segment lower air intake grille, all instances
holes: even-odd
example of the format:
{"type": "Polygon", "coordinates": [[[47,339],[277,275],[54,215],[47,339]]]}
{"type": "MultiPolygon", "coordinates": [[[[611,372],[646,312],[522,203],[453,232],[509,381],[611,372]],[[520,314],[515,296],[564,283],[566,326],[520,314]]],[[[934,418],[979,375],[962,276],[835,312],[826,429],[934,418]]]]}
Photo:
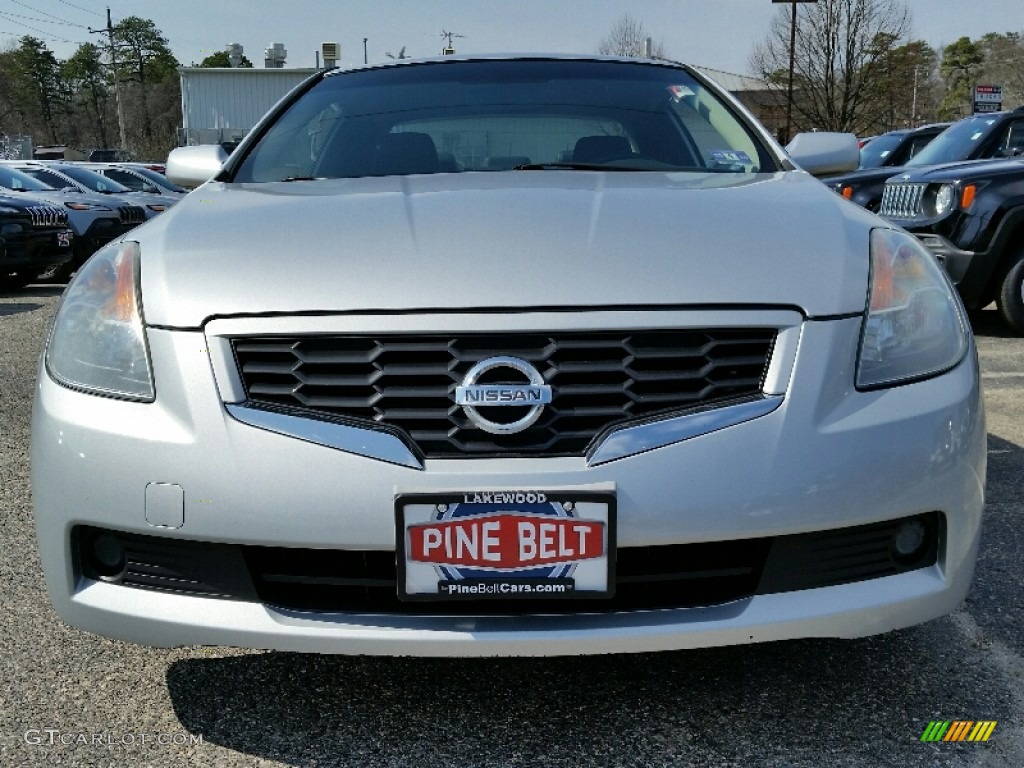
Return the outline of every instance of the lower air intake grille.
{"type": "Polygon", "coordinates": [[[478,615],[568,614],[697,607],[721,604],[762,594],[782,593],[864,581],[896,575],[936,564],[944,521],[934,512],[914,517],[818,532],[752,539],[617,549],[614,597],[606,600],[403,602],[397,598],[397,572],[394,551],[339,550],[231,545],[84,528],[75,529],[77,555],[84,576],[139,589],[262,603],[290,610],[348,613],[478,615]],[[106,549],[125,553],[115,576],[101,576],[95,570],[97,541],[106,539],[106,549]],[[896,544],[907,525],[919,528],[920,544],[912,553],[901,557],[896,544]]]}

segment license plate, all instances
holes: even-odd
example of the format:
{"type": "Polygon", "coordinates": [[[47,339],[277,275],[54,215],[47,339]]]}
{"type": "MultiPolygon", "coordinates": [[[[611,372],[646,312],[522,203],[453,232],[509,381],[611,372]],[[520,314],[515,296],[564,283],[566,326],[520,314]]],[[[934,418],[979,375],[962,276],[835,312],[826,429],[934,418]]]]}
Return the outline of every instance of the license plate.
{"type": "Polygon", "coordinates": [[[61,247],[70,247],[73,240],[73,231],[69,230],[57,232],[58,245],[61,247]]]}
{"type": "Polygon", "coordinates": [[[615,495],[601,491],[534,491],[511,490],[429,494],[399,494],[396,498],[398,597],[407,601],[608,598],[614,594],[615,495]]]}

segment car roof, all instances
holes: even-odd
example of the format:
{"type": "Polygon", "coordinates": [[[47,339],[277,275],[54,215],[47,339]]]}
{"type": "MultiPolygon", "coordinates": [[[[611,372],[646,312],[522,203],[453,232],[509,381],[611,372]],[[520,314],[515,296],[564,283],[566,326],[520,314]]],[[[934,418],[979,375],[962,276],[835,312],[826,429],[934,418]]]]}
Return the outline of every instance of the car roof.
{"type": "Polygon", "coordinates": [[[432,56],[415,58],[397,59],[328,70],[323,74],[327,77],[339,76],[351,72],[428,64],[479,62],[484,61],[565,61],[615,62],[663,66],[669,68],[683,68],[695,72],[695,67],[674,60],[624,56],[578,53],[475,53],[432,56]]]}

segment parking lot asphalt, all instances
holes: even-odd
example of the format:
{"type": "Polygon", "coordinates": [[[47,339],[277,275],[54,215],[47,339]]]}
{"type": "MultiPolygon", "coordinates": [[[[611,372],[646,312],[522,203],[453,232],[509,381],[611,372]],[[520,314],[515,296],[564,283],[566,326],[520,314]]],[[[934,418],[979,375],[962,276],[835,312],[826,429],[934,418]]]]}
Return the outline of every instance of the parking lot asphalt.
{"type": "Polygon", "coordinates": [[[981,553],[972,592],[958,612],[918,627],[855,641],[815,640],[671,653],[547,659],[455,660],[312,656],[215,648],[151,649],[86,634],[62,624],[48,603],[37,554],[30,496],[28,451],[32,392],[39,352],[61,288],[37,286],[0,296],[0,523],[4,535],[0,565],[0,655],[5,673],[0,689],[0,766],[459,766],[719,766],[785,768],[836,766],[965,766],[1018,768],[1024,764],[1024,339],[1006,333],[990,308],[972,316],[981,357],[989,431],[988,491],[981,553]],[[996,721],[990,740],[982,743],[924,743],[920,737],[931,721],[996,721]]]}

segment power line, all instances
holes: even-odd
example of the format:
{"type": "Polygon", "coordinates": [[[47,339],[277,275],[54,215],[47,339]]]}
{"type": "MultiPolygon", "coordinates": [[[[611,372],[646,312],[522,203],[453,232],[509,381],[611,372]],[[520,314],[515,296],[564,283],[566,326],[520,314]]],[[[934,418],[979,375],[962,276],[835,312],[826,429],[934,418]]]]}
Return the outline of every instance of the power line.
{"type": "MultiPolygon", "coordinates": [[[[47,12],[39,10],[17,0],[10,0],[15,4],[39,14],[58,20],[60,23],[69,24],[67,21],[47,12]]],[[[44,22],[47,23],[54,23],[52,22],[44,22]]]]}
{"type": "Polygon", "coordinates": [[[96,15],[102,17],[102,14],[92,9],[89,9],[78,6],[65,0],[57,0],[61,3],[70,7],[96,15]]]}
{"type": "Polygon", "coordinates": [[[6,12],[2,12],[3,15],[9,17],[13,17],[35,21],[42,23],[76,27],[84,29],[86,28],[84,25],[76,24],[64,21],[50,21],[50,20],[6,12]]]}
{"type": "Polygon", "coordinates": [[[9,17],[7,14],[0,12],[0,17],[11,23],[22,26],[45,35],[53,36],[50,39],[73,44],[80,44],[80,42],[71,40],[54,35],[50,32],[46,31],[9,17]]]}

